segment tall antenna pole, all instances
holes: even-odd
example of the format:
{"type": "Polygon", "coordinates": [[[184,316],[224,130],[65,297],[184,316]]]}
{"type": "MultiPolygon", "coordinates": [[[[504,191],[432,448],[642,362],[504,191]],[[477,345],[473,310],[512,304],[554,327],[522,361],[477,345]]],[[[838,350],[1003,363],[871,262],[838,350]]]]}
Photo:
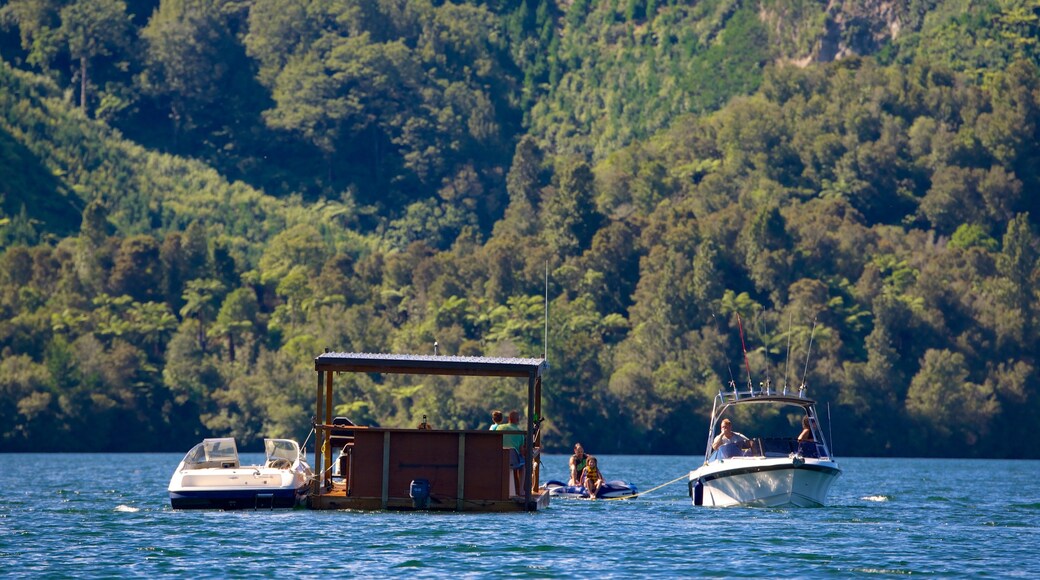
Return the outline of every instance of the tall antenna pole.
{"type": "Polygon", "coordinates": [[[749,365],[748,361],[746,348],[740,315],[737,313],[738,326],[741,342],[745,365],[747,371],[749,392],[753,393],[753,388],[749,365]]]}
{"type": "MultiPolygon", "coordinates": [[[[766,351],[767,364],[765,366],[765,379],[764,383],[760,383],[760,394],[764,393],[766,395],[770,394],[771,382],[770,370],[771,365],[768,362],[768,348],[766,351]]],[[[763,327],[762,316],[757,316],[756,321],[761,336],[768,336],[768,332],[762,330],[761,325],[763,327]]]]}
{"type": "Polygon", "coordinates": [[[790,359],[791,329],[792,324],[793,312],[789,312],[789,317],[788,339],[787,344],[787,355],[785,365],[784,385],[783,390],[784,394],[786,394],[788,386],[788,382],[790,359]]]}
{"type": "Polygon", "coordinates": [[[544,285],[545,289],[544,308],[544,321],[543,344],[543,359],[547,360],[548,329],[548,317],[549,313],[548,300],[548,263],[546,259],[545,264],[545,280],[544,285]]]}

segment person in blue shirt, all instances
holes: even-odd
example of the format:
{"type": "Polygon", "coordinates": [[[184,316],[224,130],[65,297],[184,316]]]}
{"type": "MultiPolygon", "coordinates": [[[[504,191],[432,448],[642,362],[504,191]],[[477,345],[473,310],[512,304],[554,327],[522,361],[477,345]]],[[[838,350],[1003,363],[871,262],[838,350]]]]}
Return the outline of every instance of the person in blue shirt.
{"type": "Polygon", "coordinates": [[[494,410],[491,415],[492,421],[491,425],[489,426],[489,430],[497,430],[503,423],[504,418],[502,410],[494,410]]]}
{"type": "Polygon", "coordinates": [[[738,451],[750,448],[751,444],[750,440],[741,433],[733,431],[731,420],[727,418],[722,420],[721,425],[722,432],[713,440],[712,447],[713,450],[718,450],[723,447],[727,446],[723,451],[721,455],[727,457],[740,454],[738,451]]]}

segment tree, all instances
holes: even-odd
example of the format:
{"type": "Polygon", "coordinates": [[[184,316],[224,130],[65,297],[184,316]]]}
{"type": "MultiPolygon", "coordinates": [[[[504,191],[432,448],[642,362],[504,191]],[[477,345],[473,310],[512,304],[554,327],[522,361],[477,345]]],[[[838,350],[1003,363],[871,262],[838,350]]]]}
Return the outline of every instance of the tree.
{"type": "Polygon", "coordinates": [[[781,301],[791,281],[792,273],[792,258],[787,249],[792,244],[786,229],[786,222],[777,206],[763,208],[756,213],[745,229],[743,236],[745,259],[749,275],[754,282],[757,290],[770,293],[771,298],[776,302],[781,301]]]}
{"type": "Polygon", "coordinates": [[[281,278],[276,288],[277,295],[285,298],[284,307],[288,314],[290,326],[294,327],[299,323],[306,319],[306,315],[313,304],[313,290],[309,284],[308,269],[301,265],[293,268],[281,278]]]}
{"type": "Polygon", "coordinates": [[[259,308],[255,293],[251,288],[238,288],[229,293],[225,298],[210,333],[224,336],[227,341],[228,358],[230,362],[236,361],[236,344],[240,342],[242,336],[251,331],[256,327],[259,308]]]}
{"type": "Polygon", "coordinates": [[[959,435],[967,445],[973,445],[987,432],[990,421],[999,409],[991,387],[974,383],[968,380],[969,372],[963,355],[949,350],[929,349],[922,360],[920,370],[911,382],[906,401],[906,409],[909,415],[925,423],[941,436],[959,435]]]}
{"type": "Polygon", "coordinates": [[[158,242],[150,235],[136,235],[124,239],[117,253],[110,280],[110,285],[116,294],[125,294],[140,302],[145,302],[161,297],[162,281],[162,271],[160,261],[160,248],[158,242]]]}
{"type": "Polygon", "coordinates": [[[108,219],[108,210],[103,201],[98,198],[94,198],[88,203],[83,211],[81,224],[80,235],[96,247],[101,246],[111,234],[114,228],[108,219]]]}
{"type": "Polygon", "coordinates": [[[215,0],[162,0],[159,7],[141,32],[141,37],[146,41],[145,68],[141,76],[142,88],[146,94],[165,98],[169,101],[170,117],[173,123],[175,144],[183,126],[191,128],[196,111],[214,106],[220,98],[228,72],[228,45],[232,40],[224,23],[223,2],[215,0]]]}
{"type": "Polygon", "coordinates": [[[534,138],[525,134],[517,144],[511,166],[506,179],[506,184],[509,200],[503,219],[495,224],[495,233],[501,235],[508,228],[513,235],[530,236],[537,232],[538,203],[540,198],[542,166],[542,154],[534,138]]]}
{"type": "Polygon", "coordinates": [[[199,278],[205,278],[211,275],[209,248],[209,236],[206,226],[196,219],[185,229],[182,241],[184,264],[184,278],[188,280],[199,278]]]}
{"type": "Polygon", "coordinates": [[[587,162],[579,159],[560,159],[557,164],[556,185],[542,205],[543,236],[550,247],[561,257],[576,255],[587,248],[599,226],[600,216],[594,205],[595,194],[593,174],[587,162]]]}
{"type": "Polygon", "coordinates": [[[30,65],[46,70],[60,49],[60,41],[58,30],[60,23],[59,16],[62,0],[10,0],[0,7],[0,24],[11,22],[18,24],[22,48],[28,52],[27,61],[30,65]]]}
{"type": "Polygon", "coordinates": [[[114,49],[124,46],[128,39],[129,25],[129,17],[126,12],[126,3],[122,0],[79,0],[61,9],[61,25],[59,33],[67,45],[71,56],[79,63],[80,99],[80,108],[87,113],[87,103],[90,62],[98,57],[111,55],[114,49]]]}
{"type": "Polygon", "coordinates": [[[1033,341],[1036,330],[1036,314],[1035,302],[1037,282],[1040,278],[1040,245],[1030,223],[1029,214],[1018,214],[1008,223],[1006,232],[1002,241],[1002,249],[997,258],[997,267],[1000,274],[1007,282],[1007,291],[1002,293],[1002,301],[1007,303],[1009,309],[1022,317],[1023,341],[1033,341]]]}
{"type": "Polygon", "coordinates": [[[161,360],[167,343],[170,336],[177,326],[177,320],[167,304],[160,302],[152,302],[138,303],[131,304],[127,315],[133,324],[132,333],[140,345],[150,347],[149,354],[152,360],[161,360]]]}
{"type": "Polygon", "coordinates": [[[325,243],[317,229],[309,224],[299,224],[276,235],[269,243],[260,259],[261,281],[265,283],[282,280],[292,269],[302,266],[309,275],[318,275],[327,257],[327,249],[325,243]]]}
{"type": "Polygon", "coordinates": [[[218,281],[210,279],[196,279],[187,283],[186,289],[183,298],[185,303],[179,312],[182,318],[195,318],[197,322],[197,336],[199,351],[206,353],[206,326],[208,322],[213,320],[221,295],[224,291],[223,285],[218,281]]]}

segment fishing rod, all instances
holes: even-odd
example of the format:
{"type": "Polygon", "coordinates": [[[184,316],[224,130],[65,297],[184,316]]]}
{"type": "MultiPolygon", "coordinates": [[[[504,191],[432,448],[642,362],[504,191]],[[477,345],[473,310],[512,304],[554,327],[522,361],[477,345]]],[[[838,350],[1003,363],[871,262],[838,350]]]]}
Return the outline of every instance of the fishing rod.
{"type": "Polygon", "coordinates": [[[805,367],[803,372],[803,376],[799,390],[802,391],[807,387],[805,382],[807,374],[808,367],[810,355],[816,327],[817,327],[817,318],[815,316],[814,320],[807,352],[805,367]]]}
{"type": "MultiPolygon", "coordinates": [[[[734,376],[732,372],[732,367],[730,362],[727,357],[727,368],[731,380],[729,384],[731,388],[735,389],[735,380],[734,376]]],[[[722,336],[717,319],[713,311],[712,316],[718,335],[722,336]]]]}
{"type": "MultiPolygon", "coordinates": [[[[771,388],[771,364],[769,364],[769,351],[767,347],[765,350],[766,359],[765,372],[765,379],[763,383],[760,383],[760,394],[764,394],[769,395],[771,388]]],[[[762,321],[763,317],[759,315],[756,319],[756,323],[757,329],[761,337],[769,336],[767,328],[762,328],[767,325],[762,321]]]]}
{"type": "Polygon", "coordinates": [[[741,319],[739,313],[736,313],[741,342],[744,360],[748,378],[749,393],[753,394],[753,385],[748,360],[741,319]]]}

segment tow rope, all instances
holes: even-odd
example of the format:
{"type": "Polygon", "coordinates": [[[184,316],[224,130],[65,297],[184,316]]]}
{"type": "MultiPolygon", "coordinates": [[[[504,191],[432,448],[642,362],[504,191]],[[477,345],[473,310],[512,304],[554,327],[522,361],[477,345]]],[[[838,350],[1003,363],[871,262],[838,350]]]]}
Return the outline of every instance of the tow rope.
{"type": "Polygon", "coordinates": [[[689,477],[689,472],[688,472],[670,481],[652,488],[646,491],[626,496],[607,498],[599,498],[602,500],[624,500],[633,499],[642,495],[645,495],[689,477]]]}

